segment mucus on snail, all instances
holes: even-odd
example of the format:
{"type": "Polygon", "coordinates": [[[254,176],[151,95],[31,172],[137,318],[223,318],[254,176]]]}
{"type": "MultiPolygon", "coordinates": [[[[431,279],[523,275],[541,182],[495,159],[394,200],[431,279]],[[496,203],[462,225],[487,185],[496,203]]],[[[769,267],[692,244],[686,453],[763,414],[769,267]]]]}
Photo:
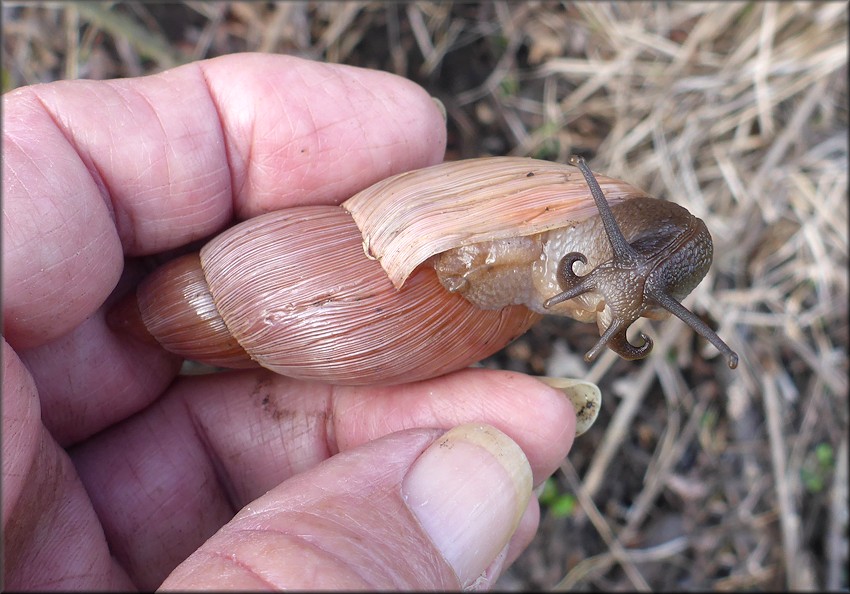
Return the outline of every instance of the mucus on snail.
{"type": "Polygon", "coordinates": [[[652,350],[652,341],[641,332],[642,345],[634,346],[626,338],[626,328],[640,316],[661,319],[673,313],[725,354],[730,369],[737,366],[738,356],[701,320],[679,303],[704,277],[712,261],[712,240],[704,223],[679,205],[654,199],[623,181],[592,174],[582,158],[571,158],[572,166],[526,158],[491,157],[446,163],[392,176],[354,195],[340,206],[296,207],[261,215],[236,225],[209,241],[198,254],[183,256],[158,268],[109,313],[109,323],[190,359],[225,367],[262,366],[287,376],[343,384],[391,384],[429,378],[467,366],[499,350],[539,320],[542,314],[566,315],[582,321],[596,321],[602,337],[585,357],[589,362],[607,346],[628,360],[643,358],[652,350]]]}

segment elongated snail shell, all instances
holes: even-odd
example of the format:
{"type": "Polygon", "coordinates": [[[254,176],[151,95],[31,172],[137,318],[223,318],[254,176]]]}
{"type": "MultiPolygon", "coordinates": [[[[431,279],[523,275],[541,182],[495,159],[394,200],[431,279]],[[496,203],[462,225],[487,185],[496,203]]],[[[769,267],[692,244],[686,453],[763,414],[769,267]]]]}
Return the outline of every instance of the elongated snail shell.
{"type": "MultiPolygon", "coordinates": [[[[566,315],[585,321],[597,320],[601,333],[612,324],[614,297],[590,290],[557,304],[550,303],[564,288],[563,258],[571,252],[586,254],[586,267],[574,262],[573,272],[584,274],[612,258],[612,247],[583,173],[572,166],[524,158],[494,157],[447,163],[390,177],[356,194],[341,206],[296,207],[262,215],[232,227],[210,241],[196,254],[181,257],[160,267],[110,313],[110,322],[184,357],[223,367],[261,366],[292,377],[344,384],[393,384],[432,377],[467,366],[499,350],[534,324],[543,313],[566,315]]],[[[627,241],[667,245],[677,229],[695,219],[681,207],[653,199],[622,181],[598,175],[597,180],[627,241]]],[[[683,272],[673,293],[679,299],[698,283],[711,261],[710,236],[696,264],[685,257],[683,272]]],[[[663,316],[662,308],[645,307],[639,315],[663,316]]]]}

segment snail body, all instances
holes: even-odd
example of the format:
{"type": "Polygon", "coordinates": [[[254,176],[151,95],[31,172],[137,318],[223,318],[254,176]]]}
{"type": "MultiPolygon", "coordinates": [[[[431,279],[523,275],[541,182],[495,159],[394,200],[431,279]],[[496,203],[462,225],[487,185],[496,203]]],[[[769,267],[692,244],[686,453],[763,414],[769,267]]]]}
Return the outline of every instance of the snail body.
{"type": "Polygon", "coordinates": [[[735,355],[707,326],[677,303],[703,278],[711,261],[711,240],[705,225],[680,206],[653,199],[623,181],[593,176],[582,162],[576,167],[524,158],[497,157],[447,163],[393,176],[358,193],[340,206],[296,207],[262,215],[232,227],[206,244],[198,254],[181,257],[156,271],[110,313],[110,322],[185,357],[224,367],[263,366],[288,376],[345,384],[390,384],[424,379],[467,366],[499,350],[546,314],[567,315],[586,322],[596,320],[604,337],[589,355],[595,356],[606,343],[628,358],[645,357],[652,345],[647,337],[642,347],[632,347],[625,338],[625,327],[640,316],[660,317],[672,311],[726,352],[735,355]],[[677,305],[694,319],[685,319],[677,305]],[[614,227],[620,240],[610,238],[614,227]]]}

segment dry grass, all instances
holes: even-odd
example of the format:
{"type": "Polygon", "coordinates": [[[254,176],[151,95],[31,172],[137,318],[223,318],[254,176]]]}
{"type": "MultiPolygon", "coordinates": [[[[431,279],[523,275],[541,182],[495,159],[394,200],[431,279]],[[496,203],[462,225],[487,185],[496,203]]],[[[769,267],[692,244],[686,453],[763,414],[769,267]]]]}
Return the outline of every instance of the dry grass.
{"type": "Polygon", "coordinates": [[[641,363],[624,363],[609,353],[588,369],[579,356],[594,342],[594,327],[549,319],[488,363],[530,372],[581,375],[599,382],[607,399],[598,426],[580,439],[556,479],[560,489],[578,497],[577,510],[563,518],[545,509],[538,539],[499,584],[506,589],[848,589],[848,379],[848,169],[847,8],[846,3],[486,3],[186,3],[181,5],[5,3],[4,8],[3,89],[61,78],[136,76],[192,60],[238,51],[280,52],[388,70],[416,80],[446,104],[450,122],[449,158],[511,154],[563,160],[573,151],[590,156],[593,169],[631,181],[658,197],[675,200],[706,221],[715,239],[715,262],[710,274],[685,303],[717,326],[719,332],[741,356],[740,368],[732,372],[678,320],[654,325],[656,355],[641,363]]]}

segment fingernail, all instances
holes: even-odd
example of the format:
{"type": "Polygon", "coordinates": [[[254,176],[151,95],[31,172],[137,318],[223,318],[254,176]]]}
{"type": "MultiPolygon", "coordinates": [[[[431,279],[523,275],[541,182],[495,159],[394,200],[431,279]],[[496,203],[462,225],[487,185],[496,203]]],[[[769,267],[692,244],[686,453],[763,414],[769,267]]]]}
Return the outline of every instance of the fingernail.
{"type": "Polygon", "coordinates": [[[566,378],[559,378],[543,376],[533,376],[538,380],[563,392],[571,403],[576,413],[576,436],[582,435],[595,423],[602,403],[601,392],[595,384],[581,380],[566,378]]]}
{"type": "Polygon", "coordinates": [[[444,122],[447,121],[447,112],[445,106],[442,101],[432,95],[432,99],[438,108],[441,113],[444,122]]]}
{"type": "Polygon", "coordinates": [[[517,527],[520,519],[530,500],[532,489],[532,472],[525,454],[508,436],[492,427],[484,425],[462,425],[447,432],[422,453],[401,483],[404,501],[438,549],[454,570],[463,588],[476,582],[504,549],[517,527]]]}

